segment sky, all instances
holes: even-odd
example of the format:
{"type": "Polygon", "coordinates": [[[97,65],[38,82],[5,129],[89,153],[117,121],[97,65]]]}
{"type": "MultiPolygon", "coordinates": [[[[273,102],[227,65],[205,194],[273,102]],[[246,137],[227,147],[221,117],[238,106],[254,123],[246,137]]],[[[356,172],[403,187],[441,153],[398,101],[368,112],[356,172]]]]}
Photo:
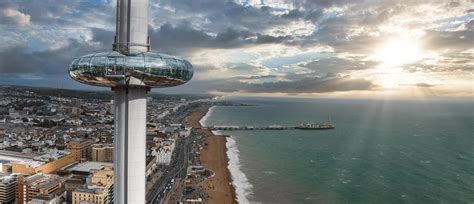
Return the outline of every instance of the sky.
{"type": "MultiPolygon", "coordinates": [[[[150,0],[150,12],[149,31],[153,50],[182,57],[190,61],[194,67],[194,77],[188,84],[173,88],[154,89],[154,91],[165,93],[205,93],[235,96],[256,96],[382,98],[474,98],[474,0],[447,0],[441,1],[405,0],[222,0],[150,0]]],[[[78,89],[99,89],[95,87],[81,84],[69,78],[67,71],[69,63],[76,57],[97,51],[111,49],[115,31],[115,0],[0,0],[0,84],[21,85],[78,89]]]]}

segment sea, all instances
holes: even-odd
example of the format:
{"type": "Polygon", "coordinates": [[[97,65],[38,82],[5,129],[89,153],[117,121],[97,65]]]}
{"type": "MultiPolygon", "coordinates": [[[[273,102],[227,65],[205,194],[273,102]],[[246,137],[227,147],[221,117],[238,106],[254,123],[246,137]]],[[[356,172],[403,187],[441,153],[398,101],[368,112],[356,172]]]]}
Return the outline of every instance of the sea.
{"type": "Polygon", "coordinates": [[[254,106],[214,106],[201,121],[204,125],[243,125],[262,126],[275,125],[292,126],[304,123],[318,123],[331,122],[337,127],[332,130],[266,130],[244,131],[221,131],[217,134],[230,135],[227,142],[229,162],[229,167],[239,203],[442,203],[474,203],[474,102],[467,100],[376,100],[304,99],[248,98],[233,98],[231,101],[250,104],[254,106]]]}

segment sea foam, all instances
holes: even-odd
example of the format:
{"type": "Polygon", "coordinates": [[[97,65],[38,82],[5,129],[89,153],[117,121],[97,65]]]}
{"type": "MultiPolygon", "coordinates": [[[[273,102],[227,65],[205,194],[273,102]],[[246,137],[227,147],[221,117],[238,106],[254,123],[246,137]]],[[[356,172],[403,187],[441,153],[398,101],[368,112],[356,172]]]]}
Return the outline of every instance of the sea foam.
{"type": "Polygon", "coordinates": [[[245,174],[242,172],[239,157],[239,151],[237,147],[235,139],[231,136],[232,137],[227,137],[226,148],[227,146],[227,154],[229,161],[228,168],[231,174],[232,178],[232,183],[234,187],[236,192],[237,200],[240,203],[249,203],[248,197],[251,193],[252,186],[248,180],[245,174]]]}
{"type": "Polygon", "coordinates": [[[199,120],[199,124],[200,122],[201,126],[205,126],[207,125],[207,121],[211,114],[212,114],[213,110],[216,107],[214,106],[213,106],[209,108],[207,113],[199,120]]]}
{"type": "MultiPolygon", "coordinates": [[[[241,169],[241,166],[239,158],[239,151],[235,139],[232,137],[227,137],[226,143],[227,151],[226,153],[229,161],[228,164],[228,168],[232,178],[232,185],[234,186],[236,193],[237,201],[244,204],[249,202],[248,197],[251,193],[252,186],[248,180],[248,179],[241,169]]],[[[206,115],[202,117],[200,121],[199,121],[202,126],[207,126],[208,124],[207,120],[212,114],[215,107],[216,106],[212,106],[208,111],[206,115]]],[[[222,134],[222,132],[218,131],[211,131],[216,135],[222,134]]]]}

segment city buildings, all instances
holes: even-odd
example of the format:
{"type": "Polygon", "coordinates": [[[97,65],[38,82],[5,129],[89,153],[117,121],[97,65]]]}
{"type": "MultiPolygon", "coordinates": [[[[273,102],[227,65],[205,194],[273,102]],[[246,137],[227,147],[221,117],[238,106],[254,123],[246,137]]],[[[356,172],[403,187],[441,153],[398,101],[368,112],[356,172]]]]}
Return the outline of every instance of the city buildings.
{"type": "Polygon", "coordinates": [[[78,138],[74,138],[68,143],[68,147],[74,157],[76,161],[81,161],[79,160],[84,159],[86,160],[91,158],[92,150],[92,146],[93,142],[92,141],[88,139],[78,138]]]}
{"type": "Polygon", "coordinates": [[[40,156],[36,157],[31,160],[27,160],[12,162],[12,173],[14,173],[30,175],[41,172],[46,174],[51,173],[67,165],[71,164],[76,161],[76,157],[68,152],[59,152],[55,154],[47,154],[40,156]]]}
{"type": "Polygon", "coordinates": [[[156,160],[158,165],[169,165],[171,161],[173,152],[175,148],[175,140],[173,139],[164,139],[157,143],[156,156],[157,159],[156,160]]]}
{"type": "Polygon", "coordinates": [[[1,174],[0,177],[0,203],[8,203],[14,201],[16,196],[17,188],[17,177],[4,174],[1,174]]]}
{"type": "Polygon", "coordinates": [[[112,167],[105,167],[99,170],[94,170],[90,173],[92,174],[87,180],[86,188],[75,189],[72,193],[72,204],[77,204],[89,202],[99,204],[108,204],[113,202],[113,187],[114,175],[112,167]]]}
{"type": "MultiPolygon", "coordinates": [[[[92,178],[101,178],[95,171],[113,167],[114,148],[111,144],[113,140],[113,116],[109,114],[111,94],[88,92],[79,92],[68,97],[57,98],[57,91],[46,91],[50,93],[34,92],[27,88],[7,87],[0,86],[1,97],[0,104],[0,168],[6,181],[0,189],[0,197],[15,200],[22,200],[18,203],[51,204],[73,202],[73,193],[76,194],[76,202],[89,203],[113,201],[113,191],[114,187],[97,181],[93,185],[92,178]],[[40,114],[36,114],[35,110],[39,111],[48,104],[53,104],[56,113],[52,115],[46,113],[48,109],[43,109],[40,114]],[[16,118],[10,118],[9,113],[10,109],[13,114],[16,118]],[[17,179],[17,174],[23,174],[17,179]],[[75,107],[73,112],[70,107],[75,107]]],[[[146,172],[148,194],[155,194],[149,189],[162,179],[172,179],[169,177],[161,178],[164,172],[174,170],[172,165],[164,165],[173,163],[175,158],[182,158],[176,155],[177,150],[184,151],[183,144],[180,140],[188,139],[192,128],[182,126],[183,120],[193,107],[193,100],[185,101],[173,96],[161,96],[151,101],[147,109],[146,172]],[[163,118],[159,118],[163,113],[167,113],[163,118]]],[[[179,164],[185,161],[180,159],[179,164]]]]}
{"type": "Polygon", "coordinates": [[[59,175],[38,173],[30,176],[20,176],[18,179],[18,204],[26,204],[34,198],[40,195],[54,195],[56,191],[58,191],[61,189],[63,180],[59,175]]]}
{"type": "Polygon", "coordinates": [[[114,156],[114,149],[113,145],[103,144],[96,144],[92,146],[92,161],[101,162],[113,162],[114,156]]]}

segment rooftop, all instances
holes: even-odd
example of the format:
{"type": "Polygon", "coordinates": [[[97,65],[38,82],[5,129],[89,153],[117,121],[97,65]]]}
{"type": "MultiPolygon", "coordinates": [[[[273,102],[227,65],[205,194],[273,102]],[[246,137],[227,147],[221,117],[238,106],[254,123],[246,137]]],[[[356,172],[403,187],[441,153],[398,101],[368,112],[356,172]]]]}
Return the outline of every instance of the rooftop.
{"type": "Polygon", "coordinates": [[[57,184],[62,182],[62,178],[56,175],[52,174],[45,174],[39,173],[30,176],[26,178],[27,182],[31,185],[32,188],[49,188],[57,184]]]}
{"type": "Polygon", "coordinates": [[[0,174],[0,183],[7,184],[14,182],[17,180],[16,176],[12,176],[7,174],[2,174],[4,173],[0,174]]]}
{"type": "Polygon", "coordinates": [[[72,171],[81,172],[86,172],[88,173],[93,169],[99,170],[103,168],[104,167],[113,167],[113,163],[103,162],[86,162],[82,163],[79,163],[68,170],[72,171]]]}

